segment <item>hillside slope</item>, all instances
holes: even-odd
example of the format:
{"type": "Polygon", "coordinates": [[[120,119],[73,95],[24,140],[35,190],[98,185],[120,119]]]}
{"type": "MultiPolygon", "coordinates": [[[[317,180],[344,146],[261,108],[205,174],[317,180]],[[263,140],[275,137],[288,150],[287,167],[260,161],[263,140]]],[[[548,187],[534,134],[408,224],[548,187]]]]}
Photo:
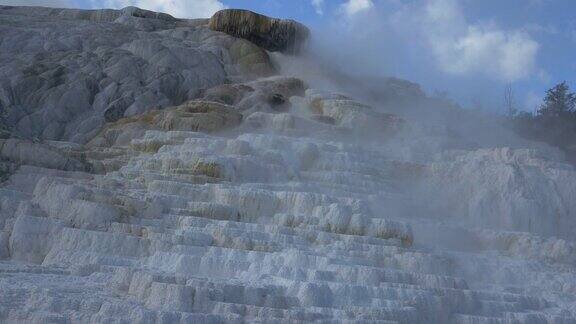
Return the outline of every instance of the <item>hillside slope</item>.
{"type": "Polygon", "coordinates": [[[444,102],[428,98],[412,83],[391,79],[380,84],[370,79],[370,94],[350,88],[358,97],[331,89],[314,89],[304,75],[288,75],[282,67],[289,60],[308,64],[303,57],[273,55],[249,41],[211,30],[209,20],[184,20],[138,9],[88,11],[0,6],[0,100],[12,137],[0,140],[3,181],[0,198],[0,322],[126,323],[321,322],[428,323],[576,323],[576,205],[576,171],[552,148],[518,139],[490,117],[457,110],[444,102]]]}

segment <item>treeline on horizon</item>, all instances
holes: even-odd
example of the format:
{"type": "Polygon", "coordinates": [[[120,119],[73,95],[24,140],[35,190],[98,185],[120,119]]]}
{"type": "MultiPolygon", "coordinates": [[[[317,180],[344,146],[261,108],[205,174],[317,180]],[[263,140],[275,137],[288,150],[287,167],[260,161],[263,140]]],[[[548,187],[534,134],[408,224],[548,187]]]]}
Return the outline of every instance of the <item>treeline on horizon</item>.
{"type": "Polygon", "coordinates": [[[508,119],[513,129],[521,136],[531,140],[540,141],[559,148],[565,152],[567,160],[576,164],[576,94],[572,92],[566,82],[562,82],[547,91],[544,99],[542,103],[534,113],[523,111],[517,111],[513,106],[511,88],[506,89],[504,98],[508,119]]]}

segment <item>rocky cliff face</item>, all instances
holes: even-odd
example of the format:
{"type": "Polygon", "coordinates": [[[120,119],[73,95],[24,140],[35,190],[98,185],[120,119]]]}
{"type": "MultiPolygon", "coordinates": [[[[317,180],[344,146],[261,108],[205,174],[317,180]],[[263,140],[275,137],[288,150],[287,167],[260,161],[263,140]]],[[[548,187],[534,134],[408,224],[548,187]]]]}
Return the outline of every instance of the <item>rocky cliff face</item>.
{"type": "Polygon", "coordinates": [[[35,137],[51,140],[64,140],[82,144],[90,140],[107,121],[114,121],[121,117],[141,114],[151,109],[177,105],[197,97],[202,90],[233,81],[243,81],[272,74],[274,70],[266,52],[248,41],[212,31],[208,28],[208,21],[179,20],[167,15],[154,13],[134,8],[120,10],[83,11],[77,10],[9,7],[0,6],[2,41],[0,45],[0,104],[7,113],[6,118],[16,136],[30,139],[35,137]]]}
{"type": "MultiPolygon", "coordinates": [[[[444,103],[425,97],[416,85],[395,79],[371,85],[364,98],[309,87],[304,79],[276,74],[267,51],[275,49],[245,36],[261,30],[259,22],[242,35],[235,34],[243,25],[223,29],[233,35],[211,30],[214,24],[222,26],[257,18],[243,11],[219,13],[213,20],[183,20],[138,9],[93,11],[0,7],[0,100],[14,137],[0,141],[1,175],[0,212],[0,322],[142,323],[303,322],[451,323],[576,323],[576,290],[574,229],[576,208],[571,198],[576,191],[576,172],[555,150],[515,138],[490,118],[444,108],[444,103]]],[[[276,29],[280,22],[271,19],[262,25],[276,29]]],[[[287,36],[271,32],[281,43],[287,36]]]]}
{"type": "Polygon", "coordinates": [[[279,51],[294,54],[298,53],[306,42],[310,33],[307,27],[293,20],[284,20],[267,17],[247,10],[228,9],[217,12],[210,20],[209,26],[213,30],[223,32],[233,36],[246,39],[257,45],[270,51],[279,51]]]}

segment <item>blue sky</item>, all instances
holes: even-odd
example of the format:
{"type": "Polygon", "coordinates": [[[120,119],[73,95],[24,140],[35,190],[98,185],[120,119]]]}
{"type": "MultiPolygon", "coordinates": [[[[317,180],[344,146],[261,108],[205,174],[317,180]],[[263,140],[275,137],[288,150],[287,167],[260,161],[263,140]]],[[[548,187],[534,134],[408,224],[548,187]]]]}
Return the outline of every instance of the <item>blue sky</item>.
{"type": "Polygon", "coordinates": [[[398,76],[419,83],[430,93],[436,90],[443,91],[463,105],[498,111],[502,105],[503,89],[507,83],[512,83],[517,107],[533,112],[548,88],[564,80],[576,91],[576,15],[576,1],[572,0],[0,0],[0,4],[30,4],[87,8],[137,6],[153,10],[164,11],[180,17],[205,17],[224,7],[245,8],[272,16],[299,20],[312,28],[317,46],[326,58],[349,72],[361,74],[398,76]]]}

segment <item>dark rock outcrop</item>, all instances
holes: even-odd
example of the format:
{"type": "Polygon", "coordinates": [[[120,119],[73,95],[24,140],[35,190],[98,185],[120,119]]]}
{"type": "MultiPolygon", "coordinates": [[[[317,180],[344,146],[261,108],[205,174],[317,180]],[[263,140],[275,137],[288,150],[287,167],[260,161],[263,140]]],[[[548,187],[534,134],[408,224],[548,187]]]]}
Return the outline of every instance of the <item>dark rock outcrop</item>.
{"type": "Polygon", "coordinates": [[[308,28],[296,21],[271,18],[248,10],[226,9],[213,14],[209,25],[212,30],[226,33],[233,36],[246,39],[261,47],[271,51],[278,51],[296,55],[303,47],[310,34],[308,28]]]}
{"type": "MultiPolygon", "coordinates": [[[[8,161],[17,165],[30,165],[45,168],[69,171],[88,171],[91,167],[80,160],[73,157],[69,156],[64,152],[55,147],[20,139],[10,138],[10,139],[0,139],[0,159],[4,162],[8,161]]],[[[0,177],[2,172],[6,172],[4,167],[0,167],[0,177]]]]}

